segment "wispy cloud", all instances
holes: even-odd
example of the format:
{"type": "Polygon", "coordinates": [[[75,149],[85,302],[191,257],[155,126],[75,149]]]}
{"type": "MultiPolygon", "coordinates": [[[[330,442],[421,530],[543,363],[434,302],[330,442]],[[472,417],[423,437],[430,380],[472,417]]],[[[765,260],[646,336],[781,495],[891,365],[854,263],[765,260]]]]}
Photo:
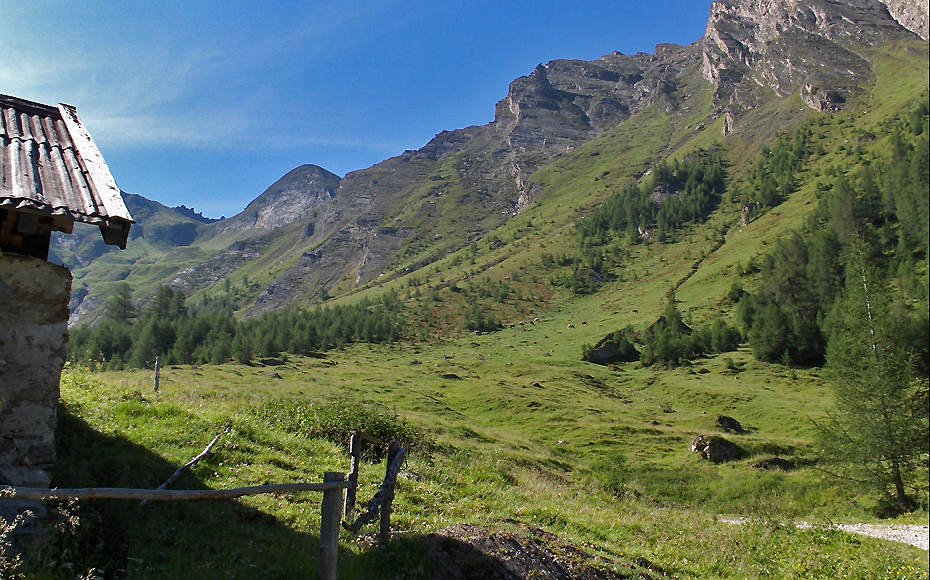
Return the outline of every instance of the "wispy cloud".
{"type": "Polygon", "coordinates": [[[201,35],[195,25],[160,26],[154,33],[144,34],[146,25],[118,20],[109,25],[96,19],[63,23],[43,22],[48,10],[11,10],[0,41],[0,91],[47,103],[66,102],[73,104],[101,146],[127,148],[158,146],[221,149],[277,148],[299,146],[380,147],[367,140],[342,135],[326,117],[294,119],[302,125],[289,127],[287,134],[269,125],[276,101],[288,98],[277,93],[283,87],[266,85],[262,80],[291,69],[295,75],[315,62],[330,58],[340,46],[357,41],[357,36],[346,32],[388,10],[397,0],[372,0],[347,7],[336,1],[317,3],[297,14],[276,16],[290,21],[263,27],[247,20],[261,14],[230,16],[235,6],[217,14],[217,33],[201,35]],[[43,42],[35,42],[36,29],[46,28],[43,42]],[[114,26],[123,30],[114,34],[114,26]]]}

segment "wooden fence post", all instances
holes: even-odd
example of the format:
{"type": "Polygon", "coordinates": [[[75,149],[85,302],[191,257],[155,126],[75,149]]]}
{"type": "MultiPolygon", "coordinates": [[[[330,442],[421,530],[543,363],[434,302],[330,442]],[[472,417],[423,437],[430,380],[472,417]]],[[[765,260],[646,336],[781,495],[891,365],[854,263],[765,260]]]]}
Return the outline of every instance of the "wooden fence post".
{"type": "MultiPolygon", "coordinates": [[[[382,547],[386,547],[389,543],[391,538],[391,533],[390,522],[392,510],[392,505],[394,497],[394,485],[389,485],[385,491],[381,511],[381,519],[380,526],[379,543],[382,547]]],[[[386,481],[390,476],[390,469],[393,462],[401,448],[401,444],[396,441],[392,441],[389,446],[387,458],[386,481]]]]}
{"type": "Polygon", "coordinates": [[[154,368],[154,392],[158,393],[160,382],[160,378],[161,362],[160,357],[156,357],[154,368]]]}
{"type": "MultiPolygon", "coordinates": [[[[321,522],[320,545],[318,576],[318,580],[336,580],[338,568],[338,542],[342,511],[343,494],[341,489],[324,491],[321,512],[321,522]]],[[[325,472],[324,477],[324,483],[345,482],[345,474],[337,472],[325,472]]]]}
{"type": "Polygon", "coordinates": [[[348,476],[348,481],[350,485],[346,490],[345,517],[347,521],[353,519],[357,495],[358,480],[360,467],[362,435],[359,431],[355,431],[350,438],[351,467],[348,476]]]}

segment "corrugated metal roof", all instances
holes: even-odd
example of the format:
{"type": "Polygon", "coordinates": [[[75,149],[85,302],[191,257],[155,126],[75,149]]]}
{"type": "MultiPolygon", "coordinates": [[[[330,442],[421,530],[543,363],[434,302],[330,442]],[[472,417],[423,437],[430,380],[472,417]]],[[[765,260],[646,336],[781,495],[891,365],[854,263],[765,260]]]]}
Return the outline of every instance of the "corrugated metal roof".
{"type": "Polygon", "coordinates": [[[0,208],[10,209],[65,218],[100,226],[105,242],[125,248],[132,218],[121,197],[120,191],[95,144],[78,118],[75,108],[64,104],[54,107],[0,94],[0,208]]]}

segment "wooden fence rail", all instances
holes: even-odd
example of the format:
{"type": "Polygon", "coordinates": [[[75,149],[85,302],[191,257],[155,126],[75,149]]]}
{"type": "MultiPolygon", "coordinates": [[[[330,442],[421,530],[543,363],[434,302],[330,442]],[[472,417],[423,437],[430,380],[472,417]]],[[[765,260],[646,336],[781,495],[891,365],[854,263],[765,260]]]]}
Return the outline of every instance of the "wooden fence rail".
{"type": "Polygon", "coordinates": [[[319,580],[336,580],[338,565],[338,534],[341,518],[343,491],[351,485],[345,481],[345,473],[329,472],[324,475],[324,483],[277,484],[218,490],[184,490],[112,488],[47,489],[6,486],[0,487],[0,500],[6,498],[47,502],[92,499],[110,499],[160,501],[231,499],[251,495],[306,491],[323,492],[322,513],[318,575],[319,580]]]}
{"type": "Polygon", "coordinates": [[[390,443],[385,478],[377,493],[369,503],[368,510],[352,524],[342,520],[344,513],[347,520],[354,515],[360,463],[362,439],[382,446],[384,442],[372,436],[355,432],[350,442],[352,464],[350,473],[330,472],[325,473],[323,483],[302,483],[276,484],[226,489],[188,490],[171,490],[165,489],[185,469],[193,465],[208,453],[220,437],[215,438],[199,456],[181,468],[158,489],[104,488],[47,489],[12,486],[0,486],[0,500],[13,499],[48,502],[61,502],[73,500],[108,499],[154,501],[178,501],[232,499],[250,495],[297,492],[322,492],[320,547],[318,566],[318,580],[336,580],[338,564],[338,541],[340,526],[357,534],[362,527],[381,515],[380,544],[385,547],[391,539],[390,519],[397,476],[406,456],[406,450],[396,442],[390,443]]]}
{"type": "Polygon", "coordinates": [[[0,487],[0,499],[6,498],[39,501],[61,501],[95,499],[108,499],[166,501],[231,499],[245,496],[272,493],[311,491],[322,492],[347,489],[350,483],[342,482],[278,484],[228,489],[188,490],[162,490],[119,488],[78,488],[74,489],[56,488],[48,489],[7,486],[0,487]]]}

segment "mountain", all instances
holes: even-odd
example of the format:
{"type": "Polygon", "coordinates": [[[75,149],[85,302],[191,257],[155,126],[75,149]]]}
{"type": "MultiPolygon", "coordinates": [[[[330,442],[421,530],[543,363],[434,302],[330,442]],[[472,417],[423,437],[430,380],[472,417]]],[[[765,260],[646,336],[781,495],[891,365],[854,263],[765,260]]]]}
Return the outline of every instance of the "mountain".
{"type": "MultiPolygon", "coordinates": [[[[764,98],[764,89],[768,88],[781,98],[798,92],[807,106],[820,112],[841,109],[852,94],[862,91],[873,75],[869,58],[860,52],[862,48],[885,44],[914,34],[893,17],[884,3],[873,0],[787,2],[771,0],[750,1],[729,1],[714,2],[703,43],[703,75],[716,86],[715,101],[726,110],[728,132],[734,128],[739,112],[757,106],[764,98]]],[[[906,17],[899,2],[896,12],[909,22],[915,20],[911,11],[906,17]]],[[[926,40],[926,24],[921,33],[926,40]]]]}
{"type": "Polygon", "coordinates": [[[121,254],[99,248],[83,237],[57,237],[53,252],[75,271],[74,322],[93,321],[117,281],[129,282],[136,299],[145,302],[162,283],[192,296],[215,296],[235,290],[234,308],[245,318],[326,298],[344,296],[399,278],[429,278],[427,267],[484,239],[506,239],[515,254],[521,237],[505,227],[520,216],[551,221],[546,230],[556,235],[603,201],[610,190],[647,173],[655,163],[696,147],[734,147],[734,162],[744,161],[786,129],[816,114],[827,115],[859,107],[879,78],[884,57],[926,61],[927,7],[894,0],[722,0],[712,3],[705,37],[691,46],[658,45],[654,54],[610,54],[596,61],[554,60],[513,81],[489,124],[440,133],[421,149],[404,153],[342,178],[314,165],[299,166],[270,187],[237,216],[212,223],[131,195],[126,199],[138,223],[131,248],[121,254]]]}
{"type": "MultiPolygon", "coordinates": [[[[143,239],[151,243],[170,247],[190,245],[197,237],[202,226],[218,221],[204,216],[185,206],[170,208],[142,196],[121,191],[124,201],[137,223],[132,228],[129,239],[136,240],[143,239]]],[[[88,266],[97,258],[107,252],[109,248],[103,243],[94,227],[77,224],[73,234],[54,234],[50,251],[50,261],[64,265],[73,270],[88,266]]]]}
{"type": "Polygon", "coordinates": [[[291,171],[273,184],[240,213],[210,230],[210,236],[219,236],[230,233],[250,230],[254,231],[271,230],[297,222],[312,220],[316,211],[324,206],[327,200],[332,199],[341,182],[340,177],[322,168],[312,165],[303,165],[291,171]]]}

